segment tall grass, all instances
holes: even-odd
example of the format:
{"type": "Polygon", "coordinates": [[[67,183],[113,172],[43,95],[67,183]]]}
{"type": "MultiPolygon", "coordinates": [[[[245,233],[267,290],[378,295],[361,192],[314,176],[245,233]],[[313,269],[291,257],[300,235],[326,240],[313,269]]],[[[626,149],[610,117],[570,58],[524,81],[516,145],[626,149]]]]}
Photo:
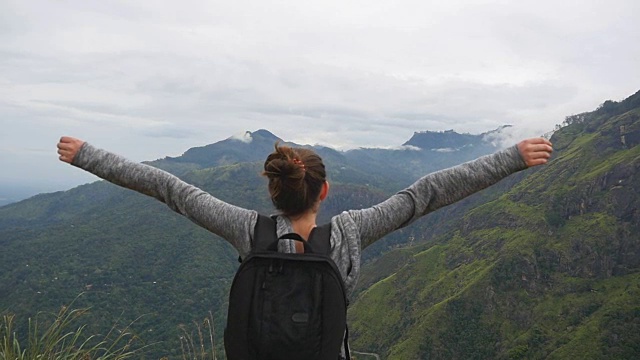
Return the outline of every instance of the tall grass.
{"type": "Polygon", "coordinates": [[[49,314],[53,319],[43,319],[46,314],[40,313],[33,319],[29,318],[28,327],[28,334],[20,337],[15,328],[15,315],[3,315],[0,327],[0,360],[88,360],[92,359],[109,360],[118,360],[138,357],[142,347],[134,348],[134,342],[138,339],[130,330],[130,324],[121,330],[114,325],[106,335],[85,335],[86,324],[75,328],[78,319],[88,312],[88,309],[71,309],[70,306],[63,306],[57,314],[49,314]]]}
{"type": "Polygon", "coordinates": [[[201,325],[200,323],[194,322],[195,327],[195,331],[188,331],[185,325],[181,325],[180,327],[182,334],[180,338],[182,354],[182,360],[216,360],[215,344],[214,337],[215,331],[213,323],[213,316],[210,311],[208,318],[205,318],[201,325]]]}

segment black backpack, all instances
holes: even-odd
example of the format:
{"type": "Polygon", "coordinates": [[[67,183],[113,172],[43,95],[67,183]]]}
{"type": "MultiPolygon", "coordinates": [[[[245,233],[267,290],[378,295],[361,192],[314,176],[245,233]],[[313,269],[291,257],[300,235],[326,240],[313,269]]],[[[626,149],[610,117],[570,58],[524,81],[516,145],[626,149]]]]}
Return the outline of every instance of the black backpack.
{"type": "Polygon", "coordinates": [[[274,219],[259,214],[254,233],[254,242],[252,250],[242,263],[236,274],[230,291],[228,315],[224,338],[225,349],[228,360],[297,360],[339,360],[343,341],[349,359],[346,334],[346,320],[347,300],[343,281],[335,264],[329,257],[330,245],[330,224],[314,228],[306,242],[297,234],[288,234],[280,237],[303,241],[305,254],[278,253],[277,248],[279,240],[276,234],[276,224],[274,219]]]}

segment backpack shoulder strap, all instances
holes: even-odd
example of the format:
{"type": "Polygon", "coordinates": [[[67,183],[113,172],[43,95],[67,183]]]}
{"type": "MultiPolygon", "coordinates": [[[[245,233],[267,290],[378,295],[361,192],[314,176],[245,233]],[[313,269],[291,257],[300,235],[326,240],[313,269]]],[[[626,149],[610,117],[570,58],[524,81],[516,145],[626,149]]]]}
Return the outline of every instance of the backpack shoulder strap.
{"type": "Polygon", "coordinates": [[[329,255],[331,248],[331,223],[327,223],[323,225],[315,227],[311,232],[308,240],[306,243],[312,250],[313,253],[320,254],[329,255]]]}
{"type": "Polygon", "coordinates": [[[276,221],[272,218],[264,215],[258,214],[258,216],[254,231],[253,241],[251,247],[253,252],[262,251],[277,251],[277,246],[279,240],[277,236],[276,221]]]}
{"type": "Polygon", "coordinates": [[[254,231],[253,241],[251,247],[253,252],[270,251],[277,251],[278,241],[282,238],[287,238],[303,242],[305,246],[305,252],[328,255],[331,249],[330,236],[331,238],[331,224],[329,223],[313,228],[309,236],[308,241],[304,241],[299,235],[294,233],[286,234],[279,238],[277,236],[277,227],[275,219],[264,215],[258,214],[258,216],[254,231]]]}

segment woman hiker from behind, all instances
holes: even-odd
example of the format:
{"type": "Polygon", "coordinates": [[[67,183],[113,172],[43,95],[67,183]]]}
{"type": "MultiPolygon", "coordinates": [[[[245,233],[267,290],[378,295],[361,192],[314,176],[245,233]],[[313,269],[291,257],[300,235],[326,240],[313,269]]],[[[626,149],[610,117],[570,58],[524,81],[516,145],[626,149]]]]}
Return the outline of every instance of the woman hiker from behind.
{"type": "MultiPolygon", "coordinates": [[[[455,202],[489,186],[518,171],[547,162],[553,150],[550,142],[543,138],[531,138],[506,149],[457,166],[427,175],[383,202],[369,208],[346,211],[331,218],[329,256],[338,268],[348,295],[354,289],[360,270],[361,251],[390,232],[405,226],[432,211],[455,202]]],[[[153,197],[167,204],[170,208],[229,242],[244,259],[251,250],[258,215],[257,211],[241,208],[227,203],[165,171],[144,164],[136,163],[72,137],[62,137],[57,145],[60,160],[81,168],[113,183],[153,197]]],[[[275,219],[277,236],[296,232],[306,241],[316,225],[316,217],[321,203],[330,192],[322,159],[310,149],[276,145],[275,151],[268,156],[264,164],[264,174],[268,179],[268,188],[273,203],[279,212],[275,219]]],[[[286,239],[278,242],[278,251],[284,253],[304,252],[300,242],[286,239]]],[[[345,358],[345,349],[343,345],[341,358],[345,358]]]]}

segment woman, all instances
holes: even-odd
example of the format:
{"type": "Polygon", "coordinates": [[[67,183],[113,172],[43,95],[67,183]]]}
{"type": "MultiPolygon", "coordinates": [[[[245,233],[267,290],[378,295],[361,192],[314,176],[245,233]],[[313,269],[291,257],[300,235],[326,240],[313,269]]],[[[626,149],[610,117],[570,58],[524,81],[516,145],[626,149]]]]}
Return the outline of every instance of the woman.
{"type": "MultiPolygon", "coordinates": [[[[363,249],[390,232],[407,225],[424,215],[439,208],[453,203],[493,184],[511,174],[529,167],[545,164],[553,151],[551,143],[543,138],[526,139],[509,148],[461,165],[427,175],[383,202],[370,208],[346,211],[331,218],[331,249],[330,256],[337,266],[344,281],[347,294],[354,289],[360,270],[360,254],[363,249]]],[[[132,162],[118,155],[96,148],[81,140],[70,137],[62,137],[58,145],[60,160],[81,168],[113,183],[153,197],[165,203],[172,209],[231,243],[243,258],[249,253],[258,214],[254,211],[228,204],[164,171],[147,165],[132,162]]],[[[279,213],[276,219],[278,237],[293,232],[306,239],[316,224],[316,218],[320,204],[328,195],[329,189],[324,166],[319,156],[309,149],[280,146],[276,145],[275,151],[266,158],[263,175],[268,178],[268,186],[271,198],[279,213]]],[[[287,253],[300,252],[300,243],[284,238],[278,245],[279,251],[287,253]]]]}

